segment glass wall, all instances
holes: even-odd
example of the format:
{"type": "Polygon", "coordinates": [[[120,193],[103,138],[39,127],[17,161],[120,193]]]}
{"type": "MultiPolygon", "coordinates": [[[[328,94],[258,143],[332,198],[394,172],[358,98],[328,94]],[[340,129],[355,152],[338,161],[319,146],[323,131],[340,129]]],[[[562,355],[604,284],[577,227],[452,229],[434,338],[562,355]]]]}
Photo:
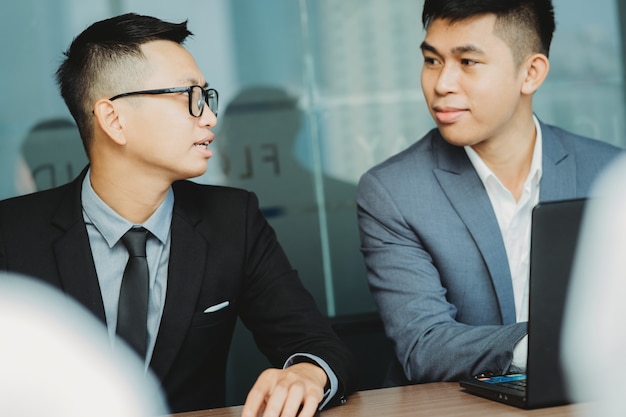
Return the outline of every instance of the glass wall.
{"type": "MultiPolygon", "coordinates": [[[[220,91],[221,106],[214,157],[206,174],[194,181],[237,186],[256,191],[266,215],[303,280],[327,316],[340,318],[375,312],[359,248],[354,197],[358,178],[366,169],[413,143],[434,126],[425,106],[419,84],[422,0],[184,0],[155,2],[148,0],[24,0],[0,5],[0,31],[2,106],[0,113],[0,199],[57,185],[71,180],[86,163],[75,128],[54,84],[54,73],[71,39],[93,21],[131,10],[173,21],[187,20],[195,35],[187,44],[211,85],[220,91]]],[[[625,147],[623,46],[617,0],[554,0],[558,23],[551,56],[551,73],[535,99],[537,115],[545,122],[625,147]]],[[[250,337],[238,331],[233,356],[238,375],[248,373],[234,383],[232,392],[244,392],[263,361],[252,352],[250,337]]],[[[243,400],[239,393],[230,399],[233,404],[243,400]]]]}

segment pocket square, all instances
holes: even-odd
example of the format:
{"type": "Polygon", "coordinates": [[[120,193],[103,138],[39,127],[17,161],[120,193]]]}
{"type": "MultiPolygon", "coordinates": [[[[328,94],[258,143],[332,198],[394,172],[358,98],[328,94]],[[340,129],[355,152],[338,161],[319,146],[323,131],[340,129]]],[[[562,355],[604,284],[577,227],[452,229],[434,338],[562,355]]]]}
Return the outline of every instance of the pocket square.
{"type": "Polygon", "coordinates": [[[209,307],[204,310],[204,313],[212,313],[220,310],[228,306],[229,305],[229,301],[225,301],[220,303],[209,307]]]}

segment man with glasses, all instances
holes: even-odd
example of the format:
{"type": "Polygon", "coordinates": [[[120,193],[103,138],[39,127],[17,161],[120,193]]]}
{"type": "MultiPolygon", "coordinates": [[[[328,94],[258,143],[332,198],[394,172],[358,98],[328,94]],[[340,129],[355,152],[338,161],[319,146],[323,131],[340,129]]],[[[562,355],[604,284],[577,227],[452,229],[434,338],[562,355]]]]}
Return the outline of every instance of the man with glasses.
{"type": "Polygon", "coordinates": [[[185,23],[171,24],[152,17],[128,14],[95,23],[74,39],[56,75],[62,95],[77,124],[90,163],[75,181],[55,189],[0,202],[0,268],[33,276],[47,282],[79,300],[107,325],[112,346],[124,339],[145,361],[146,366],[159,377],[173,413],[224,406],[227,355],[237,317],[252,331],[258,347],[277,368],[264,371],[250,391],[243,409],[243,416],[313,416],[317,409],[340,402],[355,387],[353,357],[334,333],[290,265],[273,231],[260,212],[255,194],[231,188],[201,185],[186,180],[205,173],[217,118],[218,92],[208,85],[192,56],[181,44],[190,34],[185,23]]]}

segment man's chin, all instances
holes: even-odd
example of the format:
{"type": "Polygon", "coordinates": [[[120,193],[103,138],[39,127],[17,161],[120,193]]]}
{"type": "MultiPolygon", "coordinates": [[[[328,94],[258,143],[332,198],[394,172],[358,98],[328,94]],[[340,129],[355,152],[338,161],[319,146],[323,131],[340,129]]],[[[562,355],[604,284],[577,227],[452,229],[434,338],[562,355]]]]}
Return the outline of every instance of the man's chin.
{"type": "Polygon", "coordinates": [[[466,135],[455,134],[453,133],[447,132],[439,128],[439,132],[440,132],[445,141],[454,146],[458,146],[460,147],[473,145],[476,142],[474,138],[471,138],[466,135]]]}
{"type": "Polygon", "coordinates": [[[200,177],[206,173],[208,166],[206,165],[203,167],[199,167],[195,169],[189,169],[178,173],[178,175],[175,175],[173,180],[172,182],[180,180],[185,180],[192,179],[200,177]]]}

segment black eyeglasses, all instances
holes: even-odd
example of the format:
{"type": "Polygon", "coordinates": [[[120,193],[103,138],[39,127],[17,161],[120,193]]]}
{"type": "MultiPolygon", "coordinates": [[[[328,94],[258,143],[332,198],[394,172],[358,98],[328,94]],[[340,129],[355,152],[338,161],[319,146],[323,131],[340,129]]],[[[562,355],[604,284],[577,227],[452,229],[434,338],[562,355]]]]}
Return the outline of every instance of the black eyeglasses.
{"type": "Polygon", "coordinates": [[[195,84],[194,86],[169,88],[162,89],[146,90],[130,92],[119,94],[110,98],[111,101],[123,97],[135,95],[154,95],[174,93],[182,93],[186,92],[188,96],[188,109],[191,116],[196,117],[200,117],[203,113],[205,102],[217,118],[218,102],[218,91],[212,88],[206,89],[195,84]]]}

